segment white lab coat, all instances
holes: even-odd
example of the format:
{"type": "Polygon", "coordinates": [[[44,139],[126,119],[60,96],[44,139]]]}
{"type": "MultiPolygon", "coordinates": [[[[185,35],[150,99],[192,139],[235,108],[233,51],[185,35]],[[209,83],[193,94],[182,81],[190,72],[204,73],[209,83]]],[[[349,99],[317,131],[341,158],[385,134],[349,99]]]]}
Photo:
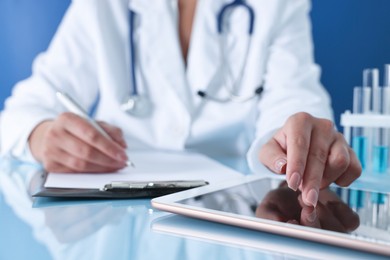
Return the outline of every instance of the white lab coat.
{"type": "MultiPolygon", "coordinates": [[[[178,35],[178,19],[177,0],[74,0],[66,14],[48,50],[39,56],[34,63],[32,76],[15,87],[13,94],[7,101],[2,120],[2,133],[3,153],[12,152],[17,155],[25,152],[27,138],[34,127],[43,120],[52,119],[66,110],[56,99],[54,88],[63,90],[80,102],[87,111],[91,108],[100,94],[100,98],[95,115],[98,120],[102,120],[122,128],[130,149],[152,148],[174,150],[192,149],[213,156],[245,155],[250,147],[249,159],[252,167],[256,168],[258,149],[272,132],[281,127],[289,116],[297,112],[306,111],[317,117],[332,119],[329,97],[319,82],[319,68],[314,64],[310,22],[308,15],[310,4],[305,0],[246,0],[254,9],[256,15],[254,33],[240,92],[249,95],[264,81],[264,91],[261,98],[242,103],[231,102],[222,104],[200,99],[196,94],[198,90],[205,90],[209,94],[224,97],[227,89],[223,85],[227,76],[226,71],[221,69],[221,54],[216,27],[216,15],[229,0],[199,0],[195,15],[187,65],[183,61],[178,35]],[[137,13],[135,33],[136,49],[136,73],[139,92],[148,96],[153,104],[153,112],[147,119],[130,116],[120,109],[121,102],[129,95],[131,87],[128,13],[129,8],[137,13]]],[[[231,66],[234,78],[238,77],[247,41],[248,15],[243,9],[236,9],[229,18],[231,28],[226,45],[229,55],[227,63],[231,66]]]]}

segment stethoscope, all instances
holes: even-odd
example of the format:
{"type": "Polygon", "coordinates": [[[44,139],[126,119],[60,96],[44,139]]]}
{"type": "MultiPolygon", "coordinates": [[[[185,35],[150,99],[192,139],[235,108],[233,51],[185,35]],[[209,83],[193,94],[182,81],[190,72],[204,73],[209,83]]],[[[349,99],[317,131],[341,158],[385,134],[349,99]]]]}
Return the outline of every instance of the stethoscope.
{"type": "MultiPolygon", "coordinates": [[[[217,15],[217,32],[219,36],[219,42],[221,53],[221,64],[227,73],[231,81],[231,88],[229,88],[225,77],[224,80],[224,85],[227,92],[227,96],[223,98],[213,96],[204,91],[198,91],[197,93],[200,98],[221,103],[234,102],[245,102],[261,96],[263,89],[262,83],[255,89],[254,93],[247,96],[243,96],[234,92],[241,84],[247,62],[248,56],[251,46],[254,27],[255,14],[253,8],[247,4],[245,0],[234,0],[234,1],[223,6],[217,15]],[[236,80],[233,79],[233,74],[230,66],[226,59],[227,55],[224,36],[225,18],[228,12],[232,12],[237,7],[244,7],[248,13],[249,20],[248,33],[249,38],[244,56],[242,65],[236,80]]],[[[140,117],[148,115],[152,109],[151,101],[145,96],[138,93],[135,63],[135,52],[134,33],[135,13],[130,10],[129,18],[130,36],[130,44],[131,80],[132,86],[130,94],[125,99],[120,108],[131,115],[140,117]]]]}
{"type": "Polygon", "coordinates": [[[139,117],[147,116],[151,112],[152,108],[151,102],[145,95],[141,95],[138,93],[138,89],[136,75],[136,64],[134,36],[134,28],[136,13],[130,10],[129,15],[129,23],[130,53],[130,67],[131,75],[130,73],[131,81],[131,86],[132,86],[130,94],[125,99],[121,105],[121,109],[131,115],[139,117]]]}

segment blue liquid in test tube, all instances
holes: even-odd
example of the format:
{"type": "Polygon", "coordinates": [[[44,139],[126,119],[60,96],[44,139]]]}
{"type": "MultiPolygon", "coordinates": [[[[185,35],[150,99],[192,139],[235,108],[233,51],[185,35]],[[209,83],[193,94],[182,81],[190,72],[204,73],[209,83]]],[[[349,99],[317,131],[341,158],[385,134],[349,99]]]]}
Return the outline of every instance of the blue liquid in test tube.
{"type": "Polygon", "coordinates": [[[385,194],[380,193],[376,192],[372,192],[371,195],[371,202],[373,203],[380,204],[384,204],[385,202],[385,194]]]}
{"type": "Polygon", "coordinates": [[[367,153],[368,150],[367,137],[360,135],[361,136],[357,135],[359,136],[354,136],[352,142],[352,147],[359,160],[361,164],[363,169],[367,168],[366,167],[367,153]]]}
{"type": "MultiPolygon", "coordinates": [[[[374,130],[373,151],[372,155],[373,165],[373,169],[375,173],[383,174],[387,172],[388,165],[389,149],[389,130],[385,128],[376,128],[374,130]]],[[[390,101],[389,99],[390,95],[390,87],[374,87],[373,90],[373,113],[378,115],[383,114],[389,114],[388,106],[390,101]]]]}
{"type": "Polygon", "coordinates": [[[364,198],[365,200],[364,192],[359,190],[349,190],[349,201],[348,205],[356,212],[360,209],[364,207],[364,198]]]}
{"type": "Polygon", "coordinates": [[[377,173],[384,173],[387,171],[388,165],[389,147],[384,145],[375,145],[373,149],[373,163],[374,171],[377,173]]]}
{"type": "MultiPolygon", "coordinates": [[[[363,170],[367,168],[368,150],[368,142],[364,127],[354,127],[352,131],[353,131],[352,142],[352,147],[358,158],[362,166],[363,170]]],[[[371,94],[371,88],[367,87],[355,87],[353,95],[353,114],[365,114],[370,112],[371,94]]]]}

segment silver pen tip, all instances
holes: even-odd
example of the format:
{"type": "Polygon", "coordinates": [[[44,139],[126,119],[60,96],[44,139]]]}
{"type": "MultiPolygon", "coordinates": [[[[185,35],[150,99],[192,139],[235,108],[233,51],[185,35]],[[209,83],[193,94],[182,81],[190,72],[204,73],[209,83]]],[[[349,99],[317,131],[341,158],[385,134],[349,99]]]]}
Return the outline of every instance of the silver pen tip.
{"type": "Polygon", "coordinates": [[[131,167],[135,168],[135,164],[131,161],[129,159],[126,163],[127,166],[131,166],[131,167]]]}

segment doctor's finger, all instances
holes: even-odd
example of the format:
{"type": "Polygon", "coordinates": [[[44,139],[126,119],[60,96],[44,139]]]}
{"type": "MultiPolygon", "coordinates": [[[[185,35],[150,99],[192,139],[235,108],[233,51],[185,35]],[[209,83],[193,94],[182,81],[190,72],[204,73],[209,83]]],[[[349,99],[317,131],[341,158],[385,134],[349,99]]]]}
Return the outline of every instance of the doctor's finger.
{"type": "Polygon", "coordinates": [[[350,157],[350,162],[348,167],[335,182],[337,184],[344,187],[349,185],[355,180],[360,177],[360,176],[362,172],[362,167],[359,160],[353,150],[349,147],[348,146],[348,150],[350,157]]]}
{"type": "Polygon", "coordinates": [[[287,162],[286,177],[288,185],[291,189],[295,190],[299,187],[302,182],[303,176],[307,162],[307,156],[309,151],[312,128],[312,123],[313,117],[308,114],[304,113],[300,113],[295,115],[289,119],[286,126],[284,130],[286,142],[287,162]]]}
{"type": "Polygon", "coordinates": [[[53,150],[53,157],[50,159],[43,162],[45,169],[49,172],[55,172],[78,173],[88,173],[97,172],[95,173],[104,172],[112,172],[118,169],[111,167],[105,167],[100,165],[94,164],[84,160],[78,158],[60,149],[53,150]]]}
{"type": "Polygon", "coordinates": [[[321,189],[326,187],[336,180],[346,171],[350,164],[351,158],[348,150],[348,146],[342,135],[338,133],[337,136],[336,141],[331,145],[329,154],[321,184],[321,189]]]}
{"type": "Polygon", "coordinates": [[[260,162],[264,164],[267,168],[276,173],[280,174],[284,174],[286,170],[287,158],[287,157],[284,151],[279,144],[273,137],[272,139],[267,142],[261,149],[259,154],[259,158],[260,162]]]}
{"type": "Polygon", "coordinates": [[[59,172],[68,173],[72,172],[72,170],[64,165],[60,163],[56,162],[52,160],[42,161],[44,169],[48,172],[59,172]]]}
{"type": "Polygon", "coordinates": [[[120,169],[125,167],[126,163],[115,160],[98,150],[74,136],[65,131],[61,136],[63,140],[67,140],[62,142],[61,141],[61,146],[57,148],[64,151],[81,160],[86,161],[93,164],[99,165],[103,167],[108,168],[120,169]]]}
{"type": "Polygon", "coordinates": [[[324,172],[328,157],[330,147],[332,143],[332,135],[333,127],[328,129],[323,126],[320,128],[318,127],[313,130],[311,143],[307,160],[306,168],[304,174],[302,185],[302,199],[306,205],[315,207],[318,201],[319,191],[323,177],[324,172]]]}
{"type": "Polygon", "coordinates": [[[63,123],[65,130],[87,143],[94,147],[113,159],[118,161],[125,162],[128,160],[127,156],[123,147],[122,147],[114,141],[109,139],[104,136],[89,123],[84,119],[74,114],[70,113],[64,113],[60,115],[60,119],[63,123]]]}
{"type": "Polygon", "coordinates": [[[124,148],[127,148],[127,145],[123,135],[123,131],[118,127],[113,126],[107,123],[100,121],[98,123],[108,134],[113,140],[119,144],[124,148]]]}

